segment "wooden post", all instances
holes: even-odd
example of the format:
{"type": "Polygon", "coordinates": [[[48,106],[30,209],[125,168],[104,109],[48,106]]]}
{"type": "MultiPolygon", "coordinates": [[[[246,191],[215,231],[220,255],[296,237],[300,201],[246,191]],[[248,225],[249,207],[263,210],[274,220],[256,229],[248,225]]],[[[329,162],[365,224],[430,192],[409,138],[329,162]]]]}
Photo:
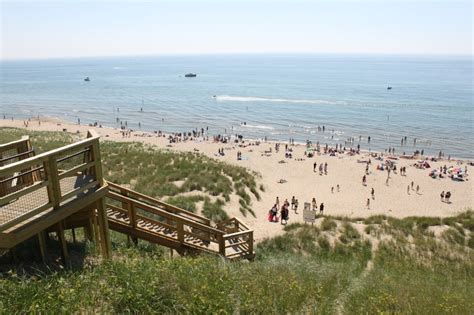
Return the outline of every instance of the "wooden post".
{"type": "Polygon", "coordinates": [[[95,174],[96,178],[99,182],[100,186],[104,186],[105,184],[102,171],[101,157],[99,145],[99,141],[98,140],[93,143],[93,144],[91,148],[92,150],[92,158],[95,163],[94,164],[95,174]]]}
{"type": "Polygon", "coordinates": [[[224,257],[226,257],[226,253],[225,242],[224,235],[223,233],[219,233],[218,236],[219,250],[219,254],[223,256],[224,257]]]}
{"type": "Polygon", "coordinates": [[[253,236],[253,231],[251,231],[248,235],[248,240],[249,250],[249,254],[252,255],[253,253],[253,247],[254,243],[253,236]]]}
{"type": "Polygon", "coordinates": [[[40,231],[42,232],[38,233],[38,238],[40,253],[43,264],[47,262],[47,249],[45,233],[47,233],[44,231],[40,231]]]}
{"type": "Polygon", "coordinates": [[[54,209],[55,208],[59,207],[60,202],[61,198],[61,193],[59,180],[56,159],[54,155],[50,156],[44,166],[46,171],[47,177],[50,182],[48,185],[48,193],[50,200],[53,204],[54,209]]]}
{"type": "Polygon", "coordinates": [[[179,221],[177,221],[177,233],[178,241],[182,244],[184,244],[184,229],[183,222],[179,221]]]}
{"type": "Polygon", "coordinates": [[[71,230],[72,233],[73,243],[76,244],[76,237],[75,230],[73,227],[71,230]]]}
{"type": "Polygon", "coordinates": [[[105,198],[101,198],[97,203],[98,216],[100,236],[100,242],[102,254],[105,259],[110,258],[111,254],[111,245],[107,218],[106,209],[105,198]]]}
{"type": "Polygon", "coordinates": [[[98,213],[98,209],[93,211],[93,215],[92,220],[93,218],[93,223],[94,237],[97,248],[100,248],[100,239],[99,226],[98,213]]]}
{"type": "MultiPolygon", "coordinates": [[[[130,223],[131,227],[135,230],[137,226],[136,211],[135,204],[131,202],[128,202],[128,206],[130,223]]],[[[134,244],[137,245],[138,243],[138,238],[132,236],[131,238],[134,244]]]]}
{"type": "Polygon", "coordinates": [[[62,221],[58,223],[58,230],[57,234],[61,245],[61,251],[62,261],[65,266],[67,266],[69,263],[69,257],[68,252],[67,245],[64,233],[64,222],[62,221]]]}
{"type": "Polygon", "coordinates": [[[85,238],[92,242],[93,240],[93,224],[94,210],[90,210],[89,213],[89,217],[88,222],[84,227],[84,234],[85,238]]]}

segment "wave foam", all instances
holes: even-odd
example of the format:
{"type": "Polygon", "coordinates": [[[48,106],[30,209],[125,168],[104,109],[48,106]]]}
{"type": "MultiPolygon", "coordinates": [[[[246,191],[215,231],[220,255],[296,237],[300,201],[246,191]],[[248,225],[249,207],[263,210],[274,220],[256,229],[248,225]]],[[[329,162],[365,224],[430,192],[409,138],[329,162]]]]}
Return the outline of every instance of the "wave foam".
{"type": "Polygon", "coordinates": [[[273,130],[274,128],[274,127],[262,125],[258,125],[242,124],[241,127],[247,128],[258,129],[262,129],[273,130]]]}
{"type": "Polygon", "coordinates": [[[235,96],[223,95],[219,95],[214,98],[218,101],[227,101],[250,102],[270,102],[291,103],[295,103],[318,104],[338,104],[339,102],[323,100],[319,100],[313,99],[314,100],[304,99],[293,99],[275,98],[257,97],[235,96]]]}

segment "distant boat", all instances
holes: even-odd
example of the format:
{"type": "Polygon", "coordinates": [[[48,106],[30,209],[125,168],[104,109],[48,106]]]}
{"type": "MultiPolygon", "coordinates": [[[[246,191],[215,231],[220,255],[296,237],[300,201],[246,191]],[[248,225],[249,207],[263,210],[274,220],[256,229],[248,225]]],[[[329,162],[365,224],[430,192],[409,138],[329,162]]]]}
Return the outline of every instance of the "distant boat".
{"type": "Polygon", "coordinates": [[[198,75],[194,73],[189,73],[184,75],[186,76],[184,77],[195,77],[198,75]]]}
{"type": "Polygon", "coordinates": [[[90,80],[89,76],[88,78],[87,76],[84,80],[84,81],[89,82],[90,80]]]}
{"type": "Polygon", "coordinates": [[[389,86],[388,85],[387,90],[391,90],[392,88],[393,87],[389,86]]]}

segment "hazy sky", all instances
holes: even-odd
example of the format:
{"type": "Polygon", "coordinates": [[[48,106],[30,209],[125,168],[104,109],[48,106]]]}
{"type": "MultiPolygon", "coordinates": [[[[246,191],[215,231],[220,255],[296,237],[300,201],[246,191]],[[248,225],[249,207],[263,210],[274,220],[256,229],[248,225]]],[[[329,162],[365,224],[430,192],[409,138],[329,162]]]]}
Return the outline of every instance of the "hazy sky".
{"type": "Polygon", "coordinates": [[[472,54],[472,24],[473,10],[471,1],[428,1],[422,0],[414,1],[328,1],[227,1],[223,0],[193,1],[77,1],[71,0],[44,2],[40,1],[1,1],[1,59],[7,59],[159,54],[190,53],[376,53],[403,54],[472,54]]]}

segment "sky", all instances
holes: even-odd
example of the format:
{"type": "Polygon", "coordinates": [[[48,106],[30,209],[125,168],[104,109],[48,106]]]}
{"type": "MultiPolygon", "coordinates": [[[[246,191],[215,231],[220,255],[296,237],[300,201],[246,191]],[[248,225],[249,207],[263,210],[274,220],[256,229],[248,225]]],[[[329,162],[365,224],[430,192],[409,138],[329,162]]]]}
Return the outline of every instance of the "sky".
{"type": "Polygon", "coordinates": [[[309,1],[254,0],[229,1],[223,0],[191,1],[118,1],[100,0],[96,1],[66,0],[48,1],[0,0],[1,20],[0,56],[1,60],[103,56],[178,54],[259,53],[300,53],[393,54],[472,55],[472,28],[473,8],[472,1],[382,0],[358,1],[354,0],[338,1],[320,0],[309,1]]]}

